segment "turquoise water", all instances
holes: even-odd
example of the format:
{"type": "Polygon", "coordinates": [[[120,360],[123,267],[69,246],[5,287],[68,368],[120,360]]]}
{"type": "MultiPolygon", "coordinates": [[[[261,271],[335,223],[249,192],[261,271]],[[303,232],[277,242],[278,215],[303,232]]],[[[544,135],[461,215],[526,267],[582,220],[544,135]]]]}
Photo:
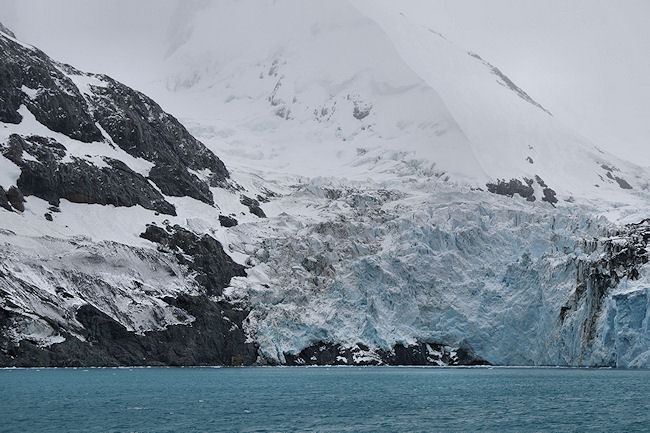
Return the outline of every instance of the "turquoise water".
{"type": "Polygon", "coordinates": [[[650,371],[565,369],[474,368],[468,369],[408,368],[149,368],[117,369],[0,369],[0,432],[194,432],[215,431],[240,432],[293,431],[363,432],[496,431],[576,431],[650,431],[650,371]]]}

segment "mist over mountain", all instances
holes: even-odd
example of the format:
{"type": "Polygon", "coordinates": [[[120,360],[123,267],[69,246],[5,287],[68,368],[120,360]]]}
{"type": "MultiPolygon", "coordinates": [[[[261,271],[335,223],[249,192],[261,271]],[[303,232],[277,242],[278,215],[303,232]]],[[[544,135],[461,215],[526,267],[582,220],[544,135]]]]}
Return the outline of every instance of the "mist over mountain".
{"type": "MultiPolygon", "coordinates": [[[[646,78],[650,73],[650,62],[642,54],[650,49],[645,18],[650,13],[647,2],[633,0],[618,4],[577,0],[569,3],[559,0],[549,2],[497,0],[488,3],[477,0],[413,0],[398,2],[377,0],[381,7],[396,13],[402,12],[413,22],[439,31],[464,48],[472,50],[500,68],[521,87],[565,122],[605,150],[644,166],[650,165],[650,153],[646,150],[650,132],[644,119],[650,116],[647,100],[650,93],[646,78]]],[[[158,64],[173,44],[170,40],[177,28],[184,26],[197,8],[211,2],[178,2],[171,0],[163,2],[118,0],[101,4],[79,0],[56,0],[45,2],[34,0],[1,0],[0,19],[15,30],[24,41],[37,45],[54,57],[85,70],[105,73],[140,90],[142,84],[150,81],[158,64]],[[131,67],[138,63],[137,72],[131,67]]]]}

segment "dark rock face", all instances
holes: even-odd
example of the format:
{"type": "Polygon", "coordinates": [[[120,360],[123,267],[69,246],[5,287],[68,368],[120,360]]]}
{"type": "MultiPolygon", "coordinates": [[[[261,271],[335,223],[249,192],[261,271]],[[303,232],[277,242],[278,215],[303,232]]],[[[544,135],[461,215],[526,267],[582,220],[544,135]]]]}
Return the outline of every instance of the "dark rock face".
{"type": "Polygon", "coordinates": [[[199,236],[177,225],[165,229],[150,224],[140,236],[145,239],[158,244],[164,249],[174,253],[179,263],[186,265],[196,273],[195,279],[211,295],[221,295],[223,288],[227,287],[232,277],[237,276],[246,276],[245,268],[232,260],[224,251],[220,243],[208,235],[199,236]]]}
{"type": "Polygon", "coordinates": [[[171,196],[188,196],[212,205],[213,203],[213,197],[208,185],[200,180],[196,175],[188,172],[186,168],[180,165],[171,166],[164,164],[153,166],[148,176],[160,189],[165,194],[171,196]]]}
{"type": "Polygon", "coordinates": [[[633,189],[633,187],[624,179],[612,173],[620,171],[618,168],[604,164],[600,165],[606,172],[606,177],[612,181],[617,183],[621,189],[633,189]]]}
{"type": "Polygon", "coordinates": [[[7,199],[13,208],[21,212],[25,211],[24,205],[24,201],[25,201],[24,197],[22,193],[19,189],[13,186],[8,189],[6,196],[7,199]]]}
{"type": "MultiPolygon", "coordinates": [[[[248,313],[229,304],[213,301],[206,296],[190,296],[184,295],[177,298],[164,298],[168,303],[182,309],[196,319],[189,325],[173,325],[164,330],[148,332],[142,335],[131,332],[107,315],[90,305],[83,305],[77,310],[76,319],[83,327],[81,331],[85,342],[65,333],[66,341],[42,348],[29,341],[23,340],[18,346],[7,344],[0,346],[0,366],[96,366],[149,365],[252,365],[257,359],[257,347],[247,341],[241,326],[232,326],[242,323],[248,313]]],[[[13,313],[0,308],[0,327],[4,327],[13,313]]]]}
{"type": "Polygon", "coordinates": [[[68,75],[90,76],[69,66],[55,63],[40,50],[27,48],[6,38],[0,38],[0,98],[5,102],[0,108],[0,121],[19,124],[21,117],[17,109],[24,103],[37,120],[52,130],[85,142],[103,141],[103,135],[94,123],[99,123],[117,145],[130,154],[163,165],[174,167],[179,164],[194,170],[209,169],[212,173],[214,185],[230,176],[223,163],[188,132],[174,117],[167,114],[151,99],[106,76],[91,75],[102,82],[103,86],[91,86],[92,93],[86,101],[68,75]],[[22,85],[37,93],[33,100],[22,90],[22,85]]]}
{"type": "Polygon", "coordinates": [[[259,201],[246,196],[242,195],[240,199],[240,203],[249,208],[250,212],[260,218],[266,218],[264,211],[260,207],[259,201]]]}
{"type": "Polygon", "coordinates": [[[221,226],[226,228],[233,227],[238,225],[238,221],[234,218],[229,216],[223,215],[219,215],[219,221],[221,226]]]}
{"type": "Polygon", "coordinates": [[[524,91],[520,88],[511,80],[500,70],[498,68],[486,61],[477,54],[468,51],[468,55],[477,59],[486,66],[487,66],[494,75],[498,77],[499,81],[498,82],[511,90],[520,97],[520,98],[546,112],[547,114],[552,115],[552,113],[546,109],[540,104],[531,97],[524,91]]]}
{"type": "Polygon", "coordinates": [[[101,76],[110,84],[105,88],[96,88],[96,96],[92,99],[97,120],[121,148],[133,155],[158,163],[172,165],[176,161],[191,169],[198,170],[209,169],[213,174],[214,183],[224,180],[230,176],[222,162],[210,151],[191,135],[174,117],[167,114],[150,98],[125,86],[106,76],[101,76]],[[123,113],[122,117],[117,118],[113,113],[123,113]]]}
{"type": "Polygon", "coordinates": [[[524,178],[524,182],[518,179],[512,179],[509,181],[498,179],[496,183],[487,183],[486,186],[489,192],[496,194],[512,197],[517,194],[526,199],[527,201],[534,202],[536,199],[533,186],[536,181],[542,188],[542,192],[543,194],[542,201],[549,203],[554,207],[558,200],[556,196],[556,192],[547,185],[539,176],[535,176],[535,180],[524,178]]]}
{"type": "Polygon", "coordinates": [[[141,175],[133,171],[120,161],[104,157],[104,161],[109,167],[100,168],[85,160],[74,157],[70,157],[70,162],[63,162],[65,147],[52,139],[34,136],[23,138],[14,134],[5,146],[0,145],[1,153],[21,168],[21,174],[17,183],[23,194],[36,196],[58,206],[60,198],[66,199],[72,202],[121,206],[141,205],[145,208],[168,214],[175,215],[175,208],[141,175]],[[29,153],[36,161],[22,157],[24,152],[29,153]]]}
{"type": "Polygon", "coordinates": [[[555,191],[549,188],[544,188],[543,190],[543,194],[542,201],[544,201],[549,203],[554,206],[558,202],[555,191]]]}
{"type": "Polygon", "coordinates": [[[534,190],[530,184],[524,184],[518,179],[512,179],[508,181],[499,180],[495,183],[487,183],[486,186],[489,192],[510,197],[512,197],[517,194],[529,201],[535,201],[534,190]]]}
{"type": "MultiPolygon", "coordinates": [[[[201,288],[200,294],[160,298],[165,302],[195,319],[188,324],[171,325],[162,330],[150,331],[141,335],[131,331],[107,314],[90,304],[80,305],[75,314],[75,319],[81,326],[74,329],[74,333],[83,337],[83,341],[75,336],[54,319],[42,317],[54,331],[66,338],[63,342],[42,347],[26,338],[15,344],[7,337],[13,318],[19,318],[19,313],[11,310],[15,305],[6,302],[0,306],[0,366],[105,366],[128,365],[251,365],[257,361],[257,345],[248,342],[243,325],[250,311],[223,300],[215,300],[214,295],[220,295],[233,276],[245,276],[244,267],[235,263],[226,255],[218,241],[206,235],[200,236],[176,226],[165,229],[149,225],[142,236],[159,245],[160,254],[170,255],[186,267],[188,275],[192,275],[201,288]]],[[[73,297],[62,287],[57,289],[57,296],[68,298],[73,297]]]]}
{"type": "MultiPolygon", "coordinates": [[[[172,196],[188,196],[212,205],[213,201],[210,186],[226,186],[229,174],[222,161],[194,137],[172,116],[166,113],[150,98],[104,75],[86,74],[70,66],[54,62],[40,50],[23,45],[0,33],[0,122],[20,123],[23,117],[18,111],[23,104],[38,121],[51,130],[83,142],[103,142],[107,147],[115,144],[132,156],[144,159],[154,164],[149,176],[163,193],[172,196]],[[83,95],[75,83],[78,77],[89,84],[83,86],[83,95]],[[200,172],[201,179],[194,172],[200,172]]],[[[24,194],[46,196],[55,204],[61,197],[80,202],[131,206],[136,204],[168,214],[175,214],[174,209],[148,181],[122,164],[111,162],[112,169],[93,167],[79,158],[71,162],[52,164],[52,153],[61,159],[66,151],[66,146],[36,137],[21,137],[31,142],[29,153],[38,159],[45,158],[49,164],[39,170],[30,162],[23,162],[22,186],[18,185],[24,194]],[[90,170],[87,176],[81,175],[80,170],[90,170]],[[97,184],[103,185],[103,189],[112,191],[98,191],[97,184]],[[47,147],[43,151],[36,149],[37,145],[47,147]],[[59,178],[50,179],[55,173],[59,178]]],[[[3,154],[13,160],[20,159],[20,147],[11,142],[3,154]],[[5,152],[16,153],[10,157],[5,152]]]]}
{"type": "MultiPolygon", "coordinates": [[[[139,206],[165,214],[176,215],[175,209],[162,194],[191,197],[213,205],[211,187],[227,187],[229,174],[221,160],[195,138],[173,117],[166,113],[151,99],[103,75],[86,74],[66,65],[55,62],[40,51],[15,41],[9,31],[0,26],[0,122],[17,124],[31,114],[44,126],[71,139],[91,144],[88,149],[104,146],[111,152],[118,147],[129,155],[148,161],[153,168],[144,176],[130,168],[124,161],[103,156],[82,154],[84,147],[66,140],[32,135],[12,135],[0,145],[0,153],[18,166],[21,172],[16,185],[6,190],[0,187],[0,207],[12,211],[23,211],[23,195],[33,195],[48,201],[52,205],[42,217],[52,222],[61,199],[82,203],[122,206],[139,206]]],[[[76,270],[69,276],[72,286],[81,289],[83,305],[66,304],[60,316],[28,312],[28,308],[0,296],[0,366],[179,365],[250,365],[257,360],[257,347],[248,341],[242,326],[249,312],[239,306],[218,298],[233,276],[246,276],[244,267],[234,262],[215,239],[207,235],[197,235],[178,226],[162,228],[150,226],[141,236],[157,244],[158,251],[118,245],[131,261],[136,257],[160,273],[170,272],[170,277],[194,278],[196,283],[189,281],[188,293],[154,300],[168,304],[183,324],[171,325],[164,329],[137,334],[121,323],[129,323],[107,306],[105,297],[120,296],[121,286],[76,270]],[[66,340],[44,347],[28,333],[16,344],[12,339],[18,326],[29,326],[39,323],[66,340]],[[95,292],[84,290],[87,283],[95,292]]],[[[9,283],[1,287],[11,296],[15,284],[52,306],[80,295],[66,287],[56,287],[56,293],[43,293],[13,275],[0,272],[0,281],[9,283]]],[[[164,307],[159,307],[147,318],[155,324],[171,323],[161,316],[164,307]]],[[[90,267],[105,263],[104,257],[89,255],[90,267]]],[[[144,296],[156,296],[145,289],[144,296]]]]}
{"type": "Polygon", "coordinates": [[[357,120],[361,120],[365,118],[370,114],[372,107],[372,105],[368,104],[363,104],[355,101],[354,103],[353,112],[353,117],[357,119],[357,120]]]}
{"type": "MultiPolygon", "coordinates": [[[[106,76],[101,76],[107,87],[93,87],[93,94],[89,99],[95,119],[110,136],[117,145],[131,155],[143,158],[156,164],[156,174],[152,178],[160,188],[174,191],[172,195],[193,197],[200,191],[197,198],[212,204],[212,196],[204,182],[187,172],[188,168],[196,171],[209,170],[210,174],[209,182],[212,187],[222,185],[229,175],[225,166],[216,156],[197,140],[172,116],[166,113],[150,98],[125,86],[106,76]],[[172,189],[169,179],[177,179],[182,181],[172,189]],[[166,181],[159,184],[162,179],[166,181]]],[[[70,73],[80,73],[74,70],[70,73]]]]}
{"type": "Polygon", "coordinates": [[[52,130],[84,142],[100,141],[103,137],[90,115],[86,102],[73,82],[40,50],[27,48],[6,38],[0,37],[0,102],[0,121],[8,123],[20,123],[22,117],[17,111],[23,103],[38,121],[52,130]],[[23,86],[37,92],[33,99],[23,91],[23,86]]]}
{"type": "Polygon", "coordinates": [[[447,346],[435,343],[420,343],[410,346],[398,344],[390,351],[384,350],[369,351],[369,348],[362,344],[358,344],[350,349],[337,344],[319,342],[302,350],[299,354],[284,354],[287,365],[429,365],[433,366],[448,365],[489,365],[489,363],[476,355],[469,346],[464,345],[457,349],[453,349],[447,346]]]}
{"type": "Polygon", "coordinates": [[[9,211],[13,210],[9,202],[5,191],[3,187],[0,186],[0,207],[1,207],[9,211]]]}
{"type": "MultiPolygon", "coordinates": [[[[650,218],[639,223],[627,225],[623,230],[618,231],[611,236],[599,241],[602,243],[603,253],[597,261],[585,261],[581,260],[577,262],[577,276],[576,287],[574,295],[561,309],[559,318],[562,322],[583,304],[587,306],[587,317],[579,328],[587,342],[595,337],[597,320],[600,316],[603,300],[612,288],[614,288],[625,278],[633,280],[638,279],[640,268],[649,262],[648,244],[650,243],[650,218]]],[[[597,247],[597,242],[593,242],[593,249],[597,247]]]]}
{"type": "Polygon", "coordinates": [[[607,172],[606,176],[612,180],[613,180],[618,184],[620,188],[625,189],[633,189],[631,185],[624,179],[620,177],[612,175],[612,173],[611,172],[607,172]]]}
{"type": "Polygon", "coordinates": [[[556,197],[556,192],[552,189],[545,183],[541,177],[535,176],[536,181],[543,189],[543,195],[542,200],[549,203],[555,207],[555,205],[558,201],[556,197]]]}
{"type": "Polygon", "coordinates": [[[4,33],[8,35],[13,38],[16,38],[15,34],[8,28],[5,26],[0,22],[0,32],[4,33]]]}
{"type": "Polygon", "coordinates": [[[619,184],[620,188],[625,189],[633,189],[633,188],[625,179],[618,177],[614,177],[615,181],[619,184]]]}

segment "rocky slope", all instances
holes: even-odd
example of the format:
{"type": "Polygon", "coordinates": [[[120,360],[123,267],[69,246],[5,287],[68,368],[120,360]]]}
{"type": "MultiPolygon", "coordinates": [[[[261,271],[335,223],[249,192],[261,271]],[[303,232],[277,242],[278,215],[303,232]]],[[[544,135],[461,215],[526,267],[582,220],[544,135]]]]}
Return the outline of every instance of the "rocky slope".
{"type": "Polygon", "coordinates": [[[2,179],[0,188],[2,260],[0,264],[0,365],[40,366],[54,365],[249,364],[257,359],[255,344],[249,343],[241,328],[248,311],[225,301],[220,295],[233,276],[246,276],[244,267],[234,262],[218,241],[208,234],[198,234],[165,220],[158,226],[154,221],[179,215],[173,196],[203,202],[213,210],[215,222],[219,214],[210,188],[221,187],[229,194],[237,187],[229,183],[229,173],[220,159],[149,98],[105,76],[84,73],[54,61],[36,48],[18,42],[6,29],[0,35],[0,144],[2,179]],[[96,237],[122,207],[126,211],[115,232],[105,231],[108,237],[119,237],[119,231],[140,232],[142,247],[96,237]],[[67,205],[89,215],[76,217],[67,205]]]}
{"type": "Polygon", "coordinates": [[[149,89],[166,108],[179,115],[199,141],[151,99],[103,75],[87,74],[57,62],[3,30],[0,34],[0,97],[4,101],[0,121],[0,307],[1,365],[270,364],[564,365],[642,367],[650,365],[648,233],[649,172],[598,150],[561,123],[495,66],[403,16],[365,2],[339,0],[313,5],[287,0],[249,3],[221,0],[187,4],[157,78],[149,89]],[[229,44],[204,44],[214,40],[229,40],[229,44]]]}

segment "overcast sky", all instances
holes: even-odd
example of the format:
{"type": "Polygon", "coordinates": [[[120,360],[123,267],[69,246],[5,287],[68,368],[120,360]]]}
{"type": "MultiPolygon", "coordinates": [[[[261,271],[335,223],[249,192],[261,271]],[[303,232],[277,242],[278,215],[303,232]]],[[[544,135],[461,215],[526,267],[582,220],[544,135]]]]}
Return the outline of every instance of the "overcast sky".
{"type": "MultiPolygon", "coordinates": [[[[416,20],[442,33],[462,47],[478,53],[503,71],[521,87],[563,121],[611,152],[650,167],[650,0],[382,0],[416,20]]],[[[0,21],[14,30],[22,40],[35,44],[56,58],[93,72],[104,72],[132,85],[136,84],[130,76],[146,73],[146,65],[163,56],[165,44],[160,43],[177,9],[175,0],[0,0],[0,21]]]]}
{"type": "Polygon", "coordinates": [[[487,60],[496,65],[535,99],[551,110],[556,116],[611,152],[644,165],[650,165],[650,0],[411,0],[400,3],[400,8],[413,19],[432,26],[460,45],[478,53],[487,60]]]}

